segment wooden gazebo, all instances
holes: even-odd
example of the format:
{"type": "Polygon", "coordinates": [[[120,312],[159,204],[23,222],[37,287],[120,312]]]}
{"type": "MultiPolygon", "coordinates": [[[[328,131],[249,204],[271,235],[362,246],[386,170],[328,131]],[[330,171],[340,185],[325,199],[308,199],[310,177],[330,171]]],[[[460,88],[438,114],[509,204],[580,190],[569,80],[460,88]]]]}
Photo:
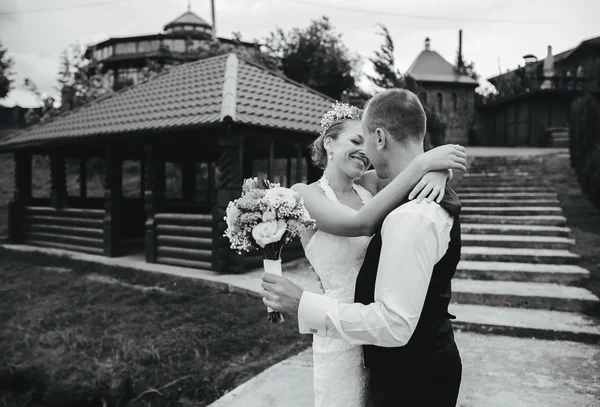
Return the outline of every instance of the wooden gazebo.
{"type": "MultiPolygon", "coordinates": [[[[15,158],[15,192],[9,207],[9,239],[11,243],[53,247],[114,257],[126,255],[130,241],[143,242],[146,261],[235,273],[260,265],[260,255],[239,256],[229,249],[229,242],[223,235],[225,224],[223,219],[227,203],[240,195],[242,179],[265,170],[270,179],[290,185],[296,182],[316,180],[318,173],[308,158],[307,145],[319,133],[321,116],[331,107],[333,100],[278,74],[229,54],[180,65],[165,73],[28,128],[0,144],[0,153],[13,153],[15,158]],[[50,160],[50,196],[35,199],[32,194],[32,156],[47,156],[50,160]],[[103,158],[104,196],[99,198],[87,197],[86,161],[103,158]],[[123,160],[140,162],[140,193],[138,197],[123,196],[123,160]],[[177,165],[181,172],[180,195],[174,198],[165,196],[166,164],[177,165]],[[67,194],[65,159],[79,159],[79,192],[67,194]],[[204,169],[203,175],[197,174],[200,167],[204,169]]],[[[300,256],[303,250],[297,244],[284,252],[288,259],[300,256]]]]}

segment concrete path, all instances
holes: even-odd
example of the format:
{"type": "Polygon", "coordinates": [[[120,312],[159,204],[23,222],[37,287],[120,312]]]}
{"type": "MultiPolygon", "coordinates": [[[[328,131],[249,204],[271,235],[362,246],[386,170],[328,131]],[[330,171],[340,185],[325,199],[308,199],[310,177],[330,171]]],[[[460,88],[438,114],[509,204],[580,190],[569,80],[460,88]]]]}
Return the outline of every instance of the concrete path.
{"type": "MultiPolygon", "coordinates": [[[[535,406],[570,407],[588,407],[597,406],[600,399],[600,350],[597,346],[565,341],[553,341],[484,335],[473,333],[457,332],[456,341],[460,349],[463,362],[463,376],[458,407],[531,407],[535,406]]],[[[312,392],[312,354],[309,349],[298,355],[271,367],[213,403],[209,407],[309,407],[313,405],[312,392]]]]}

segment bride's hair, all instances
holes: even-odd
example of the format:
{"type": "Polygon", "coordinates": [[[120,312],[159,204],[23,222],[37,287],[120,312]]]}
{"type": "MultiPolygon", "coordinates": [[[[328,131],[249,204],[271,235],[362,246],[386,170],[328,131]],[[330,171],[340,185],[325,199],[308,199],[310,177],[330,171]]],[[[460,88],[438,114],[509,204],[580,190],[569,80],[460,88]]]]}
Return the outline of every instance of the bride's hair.
{"type": "Polygon", "coordinates": [[[324,170],[327,164],[327,152],[324,146],[324,142],[327,137],[331,137],[335,141],[344,130],[345,122],[351,119],[343,119],[341,120],[337,120],[330,125],[327,129],[320,134],[318,138],[313,141],[310,146],[311,159],[316,166],[321,169],[324,170]]]}
{"type": "Polygon", "coordinates": [[[327,137],[336,140],[340,134],[344,131],[346,122],[350,120],[360,120],[362,116],[363,110],[345,103],[336,102],[331,110],[326,113],[321,121],[321,125],[324,129],[319,136],[310,146],[311,159],[318,168],[324,170],[327,164],[327,152],[324,146],[324,142],[327,137]]]}

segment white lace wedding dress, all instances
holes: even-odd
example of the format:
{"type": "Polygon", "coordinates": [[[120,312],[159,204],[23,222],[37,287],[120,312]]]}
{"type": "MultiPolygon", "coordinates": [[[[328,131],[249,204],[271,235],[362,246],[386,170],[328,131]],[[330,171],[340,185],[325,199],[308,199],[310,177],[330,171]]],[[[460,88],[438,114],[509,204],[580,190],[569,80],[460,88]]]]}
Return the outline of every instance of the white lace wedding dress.
{"type": "MultiPolygon", "coordinates": [[[[362,347],[349,345],[340,340],[313,336],[314,385],[315,407],[365,407],[368,393],[368,380],[367,371],[363,366],[362,347]]],[[[354,303],[355,283],[371,238],[367,237],[345,237],[333,235],[317,230],[306,245],[304,253],[324,285],[325,295],[341,302],[354,303]]],[[[329,199],[340,203],[324,175],[319,182],[321,188],[329,199]]],[[[364,205],[372,196],[369,191],[354,183],[354,188],[364,205]]]]}

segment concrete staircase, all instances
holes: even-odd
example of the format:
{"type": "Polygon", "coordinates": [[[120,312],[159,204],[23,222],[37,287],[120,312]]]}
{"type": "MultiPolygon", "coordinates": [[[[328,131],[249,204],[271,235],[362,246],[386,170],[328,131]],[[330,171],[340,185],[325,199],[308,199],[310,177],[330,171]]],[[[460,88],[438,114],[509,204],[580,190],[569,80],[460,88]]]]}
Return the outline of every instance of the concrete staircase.
{"type": "Polygon", "coordinates": [[[549,135],[549,140],[550,146],[555,147],[569,147],[569,141],[570,133],[568,127],[553,127],[546,130],[549,135]]]}
{"type": "Polygon", "coordinates": [[[472,162],[467,173],[453,185],[463,204],[461,217],[463,249],[462,256],[453,285],[453,301],[449,311],[458,316],[454,326],[460,329],[486,333],[494,333],[517,336],[528,336],[546,339],[564,339],[595,343],[600,343],[600,301],[594,294],[581,287],[589,277],[589,271],[578,266],[580,256],[570,251],[576,242],[571,237],[555,189],[545,181],[543,175],[534,172],[536,157],[476,157],[472,162]]]}

